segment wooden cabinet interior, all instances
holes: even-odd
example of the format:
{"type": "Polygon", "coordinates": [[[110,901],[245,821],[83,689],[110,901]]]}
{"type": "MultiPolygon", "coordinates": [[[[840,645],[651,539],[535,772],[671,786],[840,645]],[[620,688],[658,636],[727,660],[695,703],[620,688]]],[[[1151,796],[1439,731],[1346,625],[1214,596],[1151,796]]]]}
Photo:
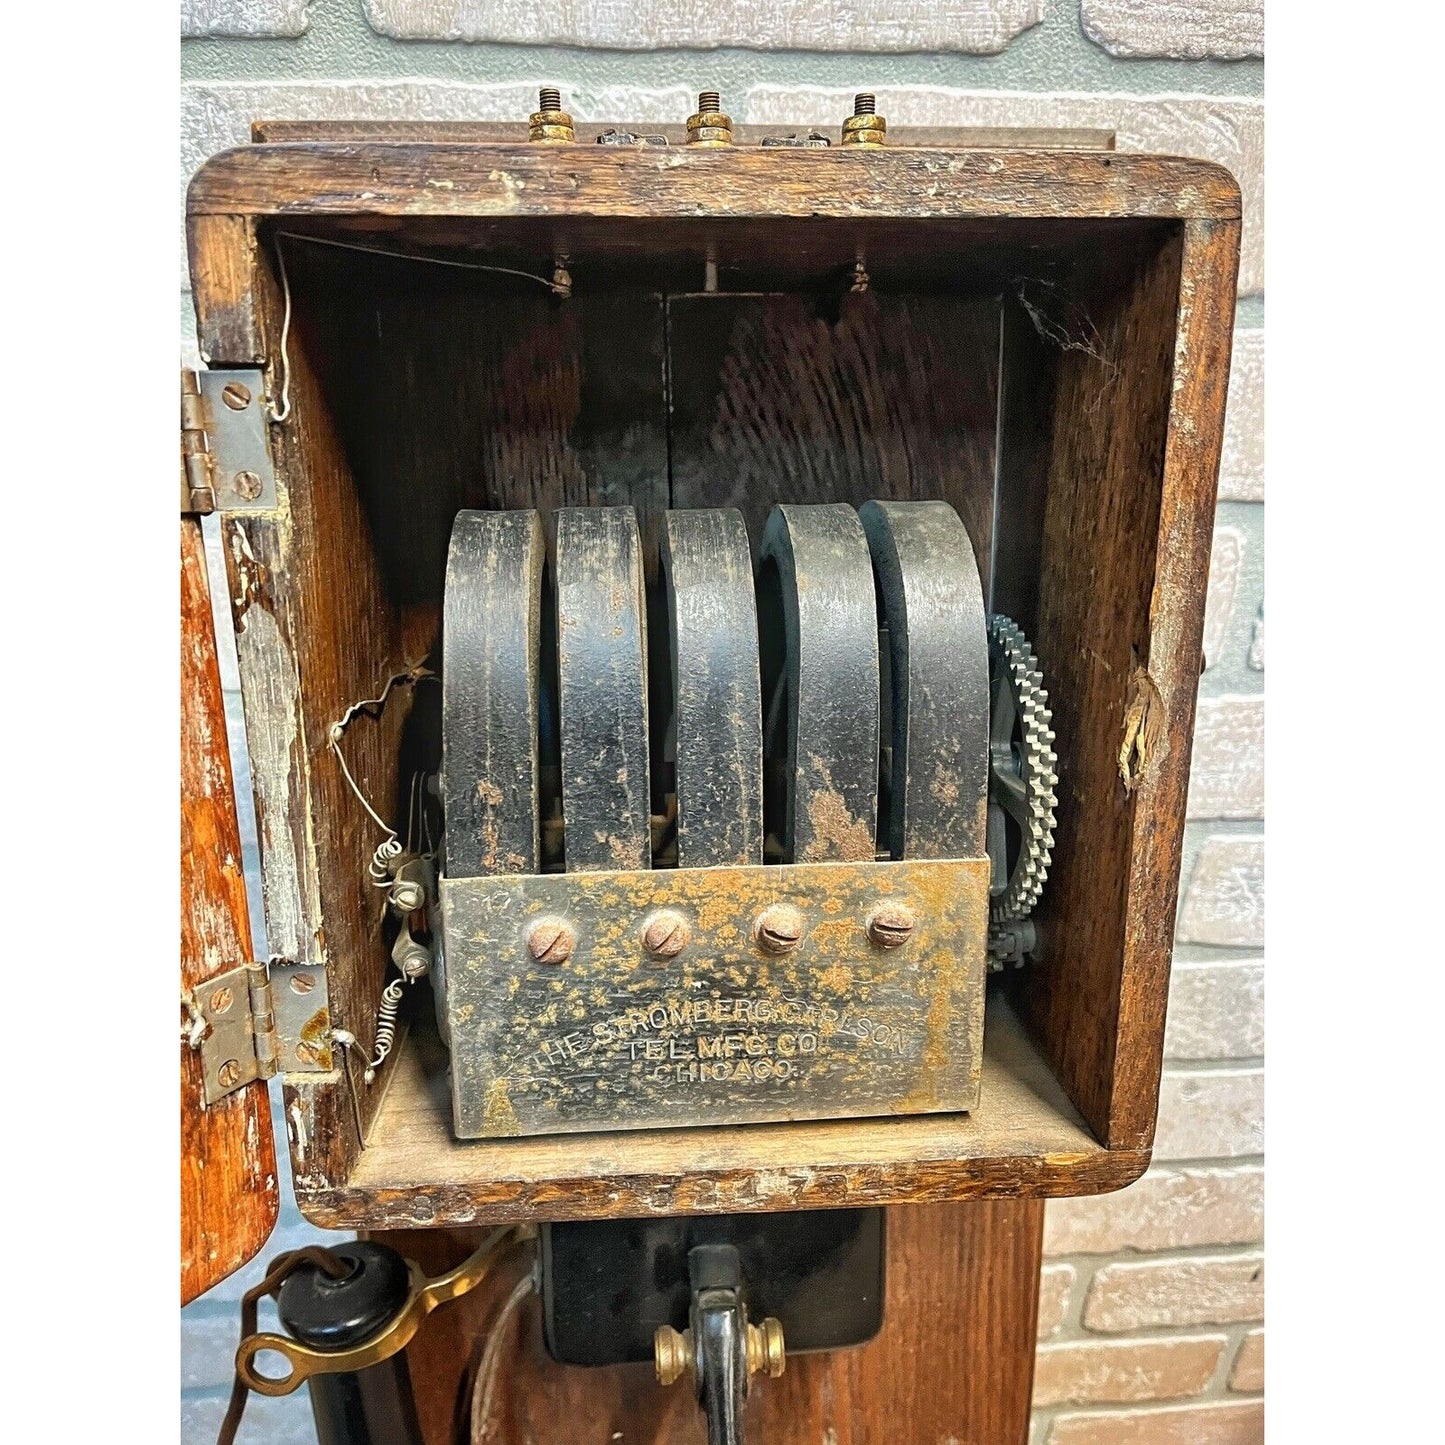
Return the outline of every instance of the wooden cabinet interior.
{"type": "MultiPolygon", "coordinates": [[[[460,1144],[437,1083],[446,1061],[424,1008],[373,1088],[361,1090],[362,1148],[338,1054],[286,1075],[286,1109],[298,1202],[327,1226],[402,1228],[493,1221],[1090,1193],[1122,1186],[1145,1168],[1152,1139],[1238,256],[1239,188],[1223,170],[1199,162],[1071,151],[891,150],[881,155],[743,150],[718,155],[455,142],[260,144],[215,158],[192,182],[188,224],[202,351],[212,366],[267,363],[292,412],[272,433],[281,506],[222,518],[263,851],[265,901],[273,953],[326,964],[332,1023],[370,1041],[386,959],[364,866],[379,838],[327,747],[330,723],[435,648],[447,531],[458,508],[632,503],[654,569],[656,516],[667,506],[738,505],[755,530],[773,502],[941,496],[967,524],[993,604],[1029,632],[1050,685],[1061,772],[1058,843],[1039,914],[1040,961],[1004,979],[989,1004],[983,1098],[977,1114],[460,1144]]],[[[405,806],[404,705],[348,729],[346,757],[362,791],[388,814],[405,806]]]]}

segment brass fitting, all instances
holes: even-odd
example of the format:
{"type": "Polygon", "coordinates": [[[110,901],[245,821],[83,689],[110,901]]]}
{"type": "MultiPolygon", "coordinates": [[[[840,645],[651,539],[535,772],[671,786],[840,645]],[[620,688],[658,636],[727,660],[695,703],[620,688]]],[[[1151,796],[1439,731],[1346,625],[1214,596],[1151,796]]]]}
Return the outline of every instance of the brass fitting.
{"type": "Polygon", "coordinates": [[[844,121],[842,129],[842,145],[883,146],[886,139],[886,118],[876,113],[876,97],[870,93],[861,93],[855,96],[853,115],[844,121]]]}
{"type": "Polygon", "coordinates": [[[688,145],[706,148],[722,148],[732,144],[731,118],[720,110],[720,93],[715,91],[705,91],[700,93],[698,100],[698,112],[687,120],[688,145]]]}
{"type": "Polygon", "coordinates": [[[671,1385],[693,1366],[691,1330],[680,1332],[670,1326],[662,1325],[654,1332],[654,1356],[656,1376],[659,1383],[664,1386],[671,1385]]]}
{"type": "Polygon", "coordinates": [[[747,1329],[747,1357],[749,1375],[764,1372],[771,1378],[779,1378],[785,1371],[785,1349],[783,1331],[780,1321],[773,1317],[767,1317],[758,1325],[748,1324],[747,1329]]]}
{"type": "MultiPolygon", "coordinates": [[[[783,1330],[780,1321],[773,1317],[767,1317],[758,1325],[749,1323],[746,1327],[746,1347],[748,1375],[765,1373],[771,1378],[778,1378],[784,1373],[786,1360],[783,1330]]],[[[657,1329],[654,1336],[654,1361],[657,1381],[664,1386],[670,1385],[695,1367],[691,1329],[680,1332],[666,1324],[657,1329]]]]}
{"type": "Polygon", "coordinates": [[[542,87],[539,92],[539,109],[529,118],[529,141],[546,144],[566,144],[576,141],[572,117],[561,109],[560,89],[553,87],[542,87]]]}

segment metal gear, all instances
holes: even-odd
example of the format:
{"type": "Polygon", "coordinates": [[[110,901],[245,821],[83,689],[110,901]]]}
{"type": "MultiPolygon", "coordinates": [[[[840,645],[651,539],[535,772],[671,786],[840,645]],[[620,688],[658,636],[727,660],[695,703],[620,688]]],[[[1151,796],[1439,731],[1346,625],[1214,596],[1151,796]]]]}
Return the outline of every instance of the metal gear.
{"type": "Polygon", "coordinates": [[[1012,926],[1027,917],[1037,903],[1047,876],[1054,836],[1058,778],[1052,717],[1037,660],[1022,631],[1007,617],[994,613],[989,622],[991,690],[990,761],[987,839],[994,870],[990,890],[991,952],[1000,962],[1017,951],[1012,926]]]}

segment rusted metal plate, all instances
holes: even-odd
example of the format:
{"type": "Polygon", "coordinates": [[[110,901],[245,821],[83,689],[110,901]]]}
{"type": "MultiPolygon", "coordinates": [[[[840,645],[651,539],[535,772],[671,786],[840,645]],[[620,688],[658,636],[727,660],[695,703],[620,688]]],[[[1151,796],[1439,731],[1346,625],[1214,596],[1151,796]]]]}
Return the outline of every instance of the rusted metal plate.
{"type": "Polygon", "coordinates": [[[460,1138],[961,1111],[976,1107],[981,1061],[989,863],[984,857],[967,860],[707,868],[441,881],[441,907],[448,960],[454,1125],[460,1138]],[[781,903],[797,908],[802,937],[794,951],[771,955],[755,939],[759,914],[781,903]],[[643,943],[649,924],[664,907],[681,915],[689,941],[675,957],[655,957],[643,943]],[[884,904],[912,915],[912,932],[900,946],[882,947],[871,939],[867,920],[884,904]],[[534,925],[553,930],[559,920],[571,931],[571,951],[559,963],[534,960],[527,939],[534,925]]]}
{"type": "Polygon", "coordinates": [[[887,628],[890,682],[891,783],[887,837],[893,858],[976,856],[986,851],[990,701],[989,642],[981,581],[970,538],[953,507],[941,501],[869,501],[858,513],[873,555],[881,614],[887,628]]]}
{"type": "Polygon", "coordinates": [[[878,791],[879,669],[875,596],[869,546],[855,510],[843,504],[776,506],[761,541],[757,594],[764,707],[765,801],[767,823],[786,862],[865,861],[875,856],[878,791]]]}
{"type": "Polygon", "coordinates": [[[763,849],[758,637],[749,543],[743,515],[734,509],[668,511],[663,519],[661,560],[669,621],[676,767],[678,866],[762,863],[763,849]]]}
{"type": "Polygon", "coordinates": [[[641,546],[635,512],[631,507],[561,508],[556,514],[557,636],[565,864],[569,872],[649,866],[651,855],[645,611],[641,546]]]}

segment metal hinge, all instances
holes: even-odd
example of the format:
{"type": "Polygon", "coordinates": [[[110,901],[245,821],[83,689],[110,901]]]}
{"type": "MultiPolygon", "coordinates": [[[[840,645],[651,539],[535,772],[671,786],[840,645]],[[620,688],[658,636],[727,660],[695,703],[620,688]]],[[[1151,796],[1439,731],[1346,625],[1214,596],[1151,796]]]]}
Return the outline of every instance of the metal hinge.
{"type": "Polygon", "coordinates": [[[181,376],[181,514],[208,514],[214,511],[215,499],[204,402],[199,389],[197,374],[188,368],[182,368],[181,376]]]}
{"type": "Polygon", "coordinates": [[[186,368],[181,372],[181,510],[183,514],[207,514],[219,509],[232,512],[268,510],[277,506],[276,476],[271,454],[264,372],[258,369],[214,369],[198,372],[186,368]]]}
{"type": "Polygon", "coordinates": [[[200,1054],[203,1076],[203,1102],[209,1106],[254,1080],[272,1078],[278,1070],[278,1045],[271,984],[266,963],[249,963],[205,981],[182,1001],[191,1023],[182,1027],[187,1040],[200,1054]]]}

